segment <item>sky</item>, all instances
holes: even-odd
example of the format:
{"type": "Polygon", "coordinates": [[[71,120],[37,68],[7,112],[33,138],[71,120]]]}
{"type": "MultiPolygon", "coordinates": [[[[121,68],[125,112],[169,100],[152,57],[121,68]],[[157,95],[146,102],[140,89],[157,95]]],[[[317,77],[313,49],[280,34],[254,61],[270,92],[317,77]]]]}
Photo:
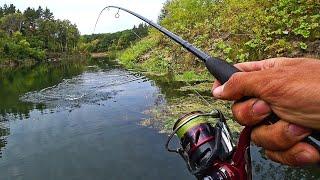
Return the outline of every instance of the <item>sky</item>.
{"type": "MultiPolygon", "coordinates": [[[[120,7],[126,8],[140,14],[153,21],[156,22],[161,9],[165,0],[0,0],[0,5],[7,4],[14,4],[19,10],[24,11],[28,7],[32,7],[37,9],[41,5],[43,8],[48,7],[54,15],[56,19],[67,19],[78,26],[81,34],[92,34],[94,31],[94,27],[95,23],[100,11],[105,7],[109,5],[122,6],[120,7]]],[[[122,30],[131,28],[135,25],[137,25],[142,22],[142,21],[124,12],[120,12],[120,17],[115,19],[115,14],[117,13],[117,9],[111,9],[108,11],[104,11],[100,19],[96,29],[94,33],[105,33],[116,32],[122,30]]]]}

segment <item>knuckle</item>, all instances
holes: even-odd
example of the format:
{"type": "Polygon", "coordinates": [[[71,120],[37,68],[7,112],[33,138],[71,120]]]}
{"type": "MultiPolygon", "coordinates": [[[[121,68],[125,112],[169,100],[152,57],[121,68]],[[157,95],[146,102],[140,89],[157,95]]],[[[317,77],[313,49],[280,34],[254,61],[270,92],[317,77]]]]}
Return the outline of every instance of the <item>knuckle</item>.
{"type": "Polygon", "coordinates": [[[274,150],[284,150],[289,148],[294,145],[293,142],[292,138],[287,136],[287,135],[284,128],[277,126],[279,127],[273,127],[269,129],[274,129],[274,132],[271,132],[270,137],[269,135],[270,143],[274,148],[274,150]]]}
{"type": "Polygon", "coordinates": [[[266,151],[266,153],[267,157],[271,160],[279,163],[288,165],[292,166],[297,165],[297,163],[293,155],[287,152],[278,152],[270,151],[266,151]]]}
{"type": "Polygon", "coordinates": [[[251,99],[244,102],[238,102],[232,105],[232,112],[236,120],[242,125],[250,125],[250,126],[255,124],[260,121],[260,120],[255,117],[252,112],[252,107],[254,103],[257,100],[253,99],[251,99]]]}
{"type": "Polygon", "coordinates": [[[263,125],[256,128],[252,131],[251,136],[252,141],[257,145],[262,147],[266,149],[277,151],[278,150],[285,150],[291,147],[295,144],[293,140],[287,137],[284,130],[276,124],[277,125],[263,125]]]}
{"type": "Polygon", "coordinates": [[[288,152],[281,154],[280,158],[281,156],[280,162],[284,164],[292,166],[296,166],[298,164],[296,160],[294,155],[288,152]]]}
{"type": "Polygon", "coordinates": [[[225,84],[223,90],[223,95],[226,99],[233,100],[240,99],[241,97],[241,92],[239,88],[240,87],[240,83],[242,78],[241,77],[242,72],[238,72],[238,73],[233,74],[230,78],[225,84]]]}
{"type": "Polygon", "coordinates": [[[302,139],[301,137],[291,136],[288,132],[289,123],[284,121],[278,121],[276,124],[272,125],[274,130],[274,132],[275,138],[273,138],[273,142],[275,146],[278,150],[284,150],[288,149],[292,147],[296,144],[302,139]]]}
{"type": "Polygon", "coordinates": [[[269,137],[271,138],[269,138],[270,146],[272,146],[272,149],[275,150],[284,150],[290,147],[290,142],[283,140],[283,136],[280,135],[282,134],[278,134],[273,138],[269,137]]]}
{"type": "Polygon", "coordinates": [[[275,67],[276,61],[276,59],[268,59],[268,61],[267,59],[263,65],[263,69],[267,69],[275,67]]]}
{"type": "Polygon", "coordinates": [[[232,87],[237,84],[241,81],[242,73],[240,72],[238,73],[236,73],[232,75],[228,81],[227,86],[232,87]]]}

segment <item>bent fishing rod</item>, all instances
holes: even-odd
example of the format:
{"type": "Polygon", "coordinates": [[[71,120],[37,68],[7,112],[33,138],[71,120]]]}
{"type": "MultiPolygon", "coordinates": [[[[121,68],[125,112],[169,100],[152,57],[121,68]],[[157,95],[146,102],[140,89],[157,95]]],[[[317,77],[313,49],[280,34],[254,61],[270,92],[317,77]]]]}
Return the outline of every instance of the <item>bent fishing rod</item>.
{"type": "MultiPolygon", "coordinates": [[[[171,32],[165,28],[134,12],[124,8],[116,6],[107,6],[101,11],[95,25],[95,29],[103,11],[112,8],[119,9],[115,17],[119,19],[119,11],[122,10],[140,19],[158,30],[183,47],[204,62],[209,72],[222,84],[226,83],[232,75],[240,71],[240,70],[223,60],[211,56],[194,46],[177,35],[171,32]]],[[[177,121],[172,134],[178,133],[181,127],[189,123],[198,124],[193,122],[197,118],[189,117],[195,114],[198,116],[214,116],[219,118],[220,125],[218,124],[211,133],[217,133],[214,137],[220,137],[220,139],[226,148],[214,149],[211,152],[222,153],[219,151],[227,151],[232,158],[232,162],[229,163],[230,167],[226,167],[224,172],[229,172],[227,171],[233,168],[235,169],[229,175],[236,172],[241,172],[245,170],[243,163],[238,163],[239,167],[235,167],[236,162],[244,161],[245,150],[250,146],[250,136],[252,127],[247,127],[241,132],[238,147],[234,152],[231,147],[229,141],[222,137],[230,136],[229,129],[225,123],[225,121],[221,113],[209,114],[210,115],[200,112],[194,112],[187,116],[177,121]],[[182,120],[183,124],[180,124],[182,120]]],[[[206,159],[206,165],[201,166],[200,170],[192,160],[190,153],[183,148],[173,152],[179,152],[179,153],[187,163],[190,171],[194,173],[198,179],[202,179],[202,175],[199,175],[200,172],[206,172],[208,164],[215,162],[220,165],[216,167],[228,166],[218,161],[214,161],[206,159]]],[[[314,146],[320,152],[320,132],[315,132],[304,139],[304,141],[314,146]]],[[[275,113],[271,113],[268,117],[266,117],[264,122],[271,124],[277,122],[280,118],[275,113]]],[[[192,152],[198,152],[197,150],[203,153],[200,146],[193,142],[194,147],[196,150],[192,152]]],[[[180,132],[180,136],[182,143],[180,144],[185,144],[185,140],[180,132]]],[[[244,101],[249,99],[252,97],[245,97],[239,101],[244,101]]],[[[199,126],[199,132],[205,128],[199,126]]],[[[171,138],[167,142],[166,146],[169,151],[168,145],[171,138]]],[[[214,147],[217,147],[217,144],[210,144],[214,147]]],[[[204,137],[210,133],[206,132],[203,136],[204,137]]],[[[240,177],[246,177],[245,180],[249,176],[243,175],[240,177]]],[[[190,132],[194,130],[193,128],[189,128],[190,132]]],[[[208,138],[204,144],[209,143],[208,138]]],[[[210,157],[216,157],[212,153],[210,157]]],[[[184,132],[187,137],[188,131],[184,132]]],[[[223,171],[216,174],[223,174],[223,171]]],[[[190,141],[188,145],[193,145],[190,141]]],[[[188,138],[192,138],[191,134],[188,138]]],[[[227,177],[222,179],[228,179],[227,177]]]]}
{"type": "MultiPolygon", "coordinates": [[[[124,8],[116,6],[106,6],[100,13],[99,17],[104,10],[111,8],[116,8],[116,9],[124,11],[137,17],[148,24],[155,28],[176,42],[185,48],[185,49],[193,54],[203,61],[210,72],[219,82],[224,83],[228,81],[228,80],[234,73],[239,72],[239,70],[233,66],[220,59],[209,56],[208,54],[197,48],[177,35],[173,33],[161,26],[142,16],[134,12],[124,8]]],[[[117,19],[119,16],[119,10],[116,15],[117,19]]],[[[99,19],[98,17],[95,27],[96,26],[99,19]]]]}

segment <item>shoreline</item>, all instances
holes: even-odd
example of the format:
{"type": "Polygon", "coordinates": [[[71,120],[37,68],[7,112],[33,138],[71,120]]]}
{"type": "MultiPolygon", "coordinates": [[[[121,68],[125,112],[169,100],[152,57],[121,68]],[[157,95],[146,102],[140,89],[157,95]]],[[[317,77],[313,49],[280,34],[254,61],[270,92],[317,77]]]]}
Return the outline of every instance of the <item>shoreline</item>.
{"type": "Polygon", "coordinates": [[[34,59],[16,60],[5,60],[2,62],[0,62],[0,70],[3,69],[16,69],[24,67],[30,67],[35,65],[39,63],[57,63],[65,61],[65,60],[77,58],[81,59],[84,57],[86,57],[86,55],[80,54],[60,54],[57,56],[48,55],[45,59],[46,60],[38,61],[34,59]]]}
{"type": "MultiPolygon", "coordinates": [[[[205,81],[197,81],[189,82],[178,80],[173,79],[168,77],[164,75],[153,75],[152,76],[153,72],[142,72],[142,74],[152,81],[154,81],[156,86],[158,86],[160,90],[159,94],[157,95],[161,103],[157,103],[153,106],[148,109],[143,113],[149,116],[148,118],[142,120],[140,124],[147,127],[151,127],[157,129],[161,133],[171,133],[173,125],[178,118],[185,114],[193,111],[197,111],[210,112],[215,109],[219,110],[223,113],[232,132],[236,135],[244,128],[234,120],[231,110],[231,102],[214,99],[211,94],[210,88],[211,90],[212,83],[205,81]],[[202,98],[197,94],[201,94],[202,98]],[[165,86],[169,84],[169,86],[165,86]],[[165,92],[167,91],[171,93],[165,92]]],[[[134,71],[136,70],[130,69],[134,71]]]]}
{"type": "Polygon", "coordinates": [[[211,94],[211,89],[214,78],[209,79],[210,75],[193,73],[185,75],[187,73],[181,74],[174,74],[173,72],[167,71],[160,72],[144,67],[142,63],[127,64],[125,62],[118,59],[117,62],[125,68],[125,69],[141,73],[149,79],[155,82],[155,84],[159,87],[160,91],[158,95],[162,102],[150,108],[144,112],[149,118],[142,120],[140,124],[144,126],[155,128],[161,133],[170,133],[174,123],[178,118],[187,113],[194,111],[210,112],[214,109],[220,110],[224,115],[232,132],[236,135],[244,128],[234,120],[231,111],[231,102],[214,99],[211,94]],[[202,98],[203,98],[210,103],[210,107],[206,102],[202,98]],[[199,97],[198,92],[203,97],[199,97]]]}

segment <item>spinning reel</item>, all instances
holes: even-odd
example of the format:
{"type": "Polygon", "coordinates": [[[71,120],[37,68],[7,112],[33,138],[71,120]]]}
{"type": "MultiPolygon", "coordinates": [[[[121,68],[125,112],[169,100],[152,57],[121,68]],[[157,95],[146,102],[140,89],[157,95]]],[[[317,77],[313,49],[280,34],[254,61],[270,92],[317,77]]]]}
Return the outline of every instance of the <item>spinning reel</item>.
{"type": "Polygon", "coordinates": [[[174,125],[173,130],[166,143],[166,149],[170,152],[174,152],[180,155],[185,161],[190,172],[198,178],[196,179],[209,180],[244,180],[251,179],[250,139],[251,128],[246,128],[241,132],[238,144],[236,147],[234,144],[233,138],[224,116],[220,111],[215,110],[210,113],[204,113],[200,111],[191,112],[178,119],[174,125]],[[175,134],[179,138],[181,147],[177,149],[173,149],[169,148],[169,144],[175,134]],[[212,125],[212,121],[216,121],[215,127],[212,125]]]}

